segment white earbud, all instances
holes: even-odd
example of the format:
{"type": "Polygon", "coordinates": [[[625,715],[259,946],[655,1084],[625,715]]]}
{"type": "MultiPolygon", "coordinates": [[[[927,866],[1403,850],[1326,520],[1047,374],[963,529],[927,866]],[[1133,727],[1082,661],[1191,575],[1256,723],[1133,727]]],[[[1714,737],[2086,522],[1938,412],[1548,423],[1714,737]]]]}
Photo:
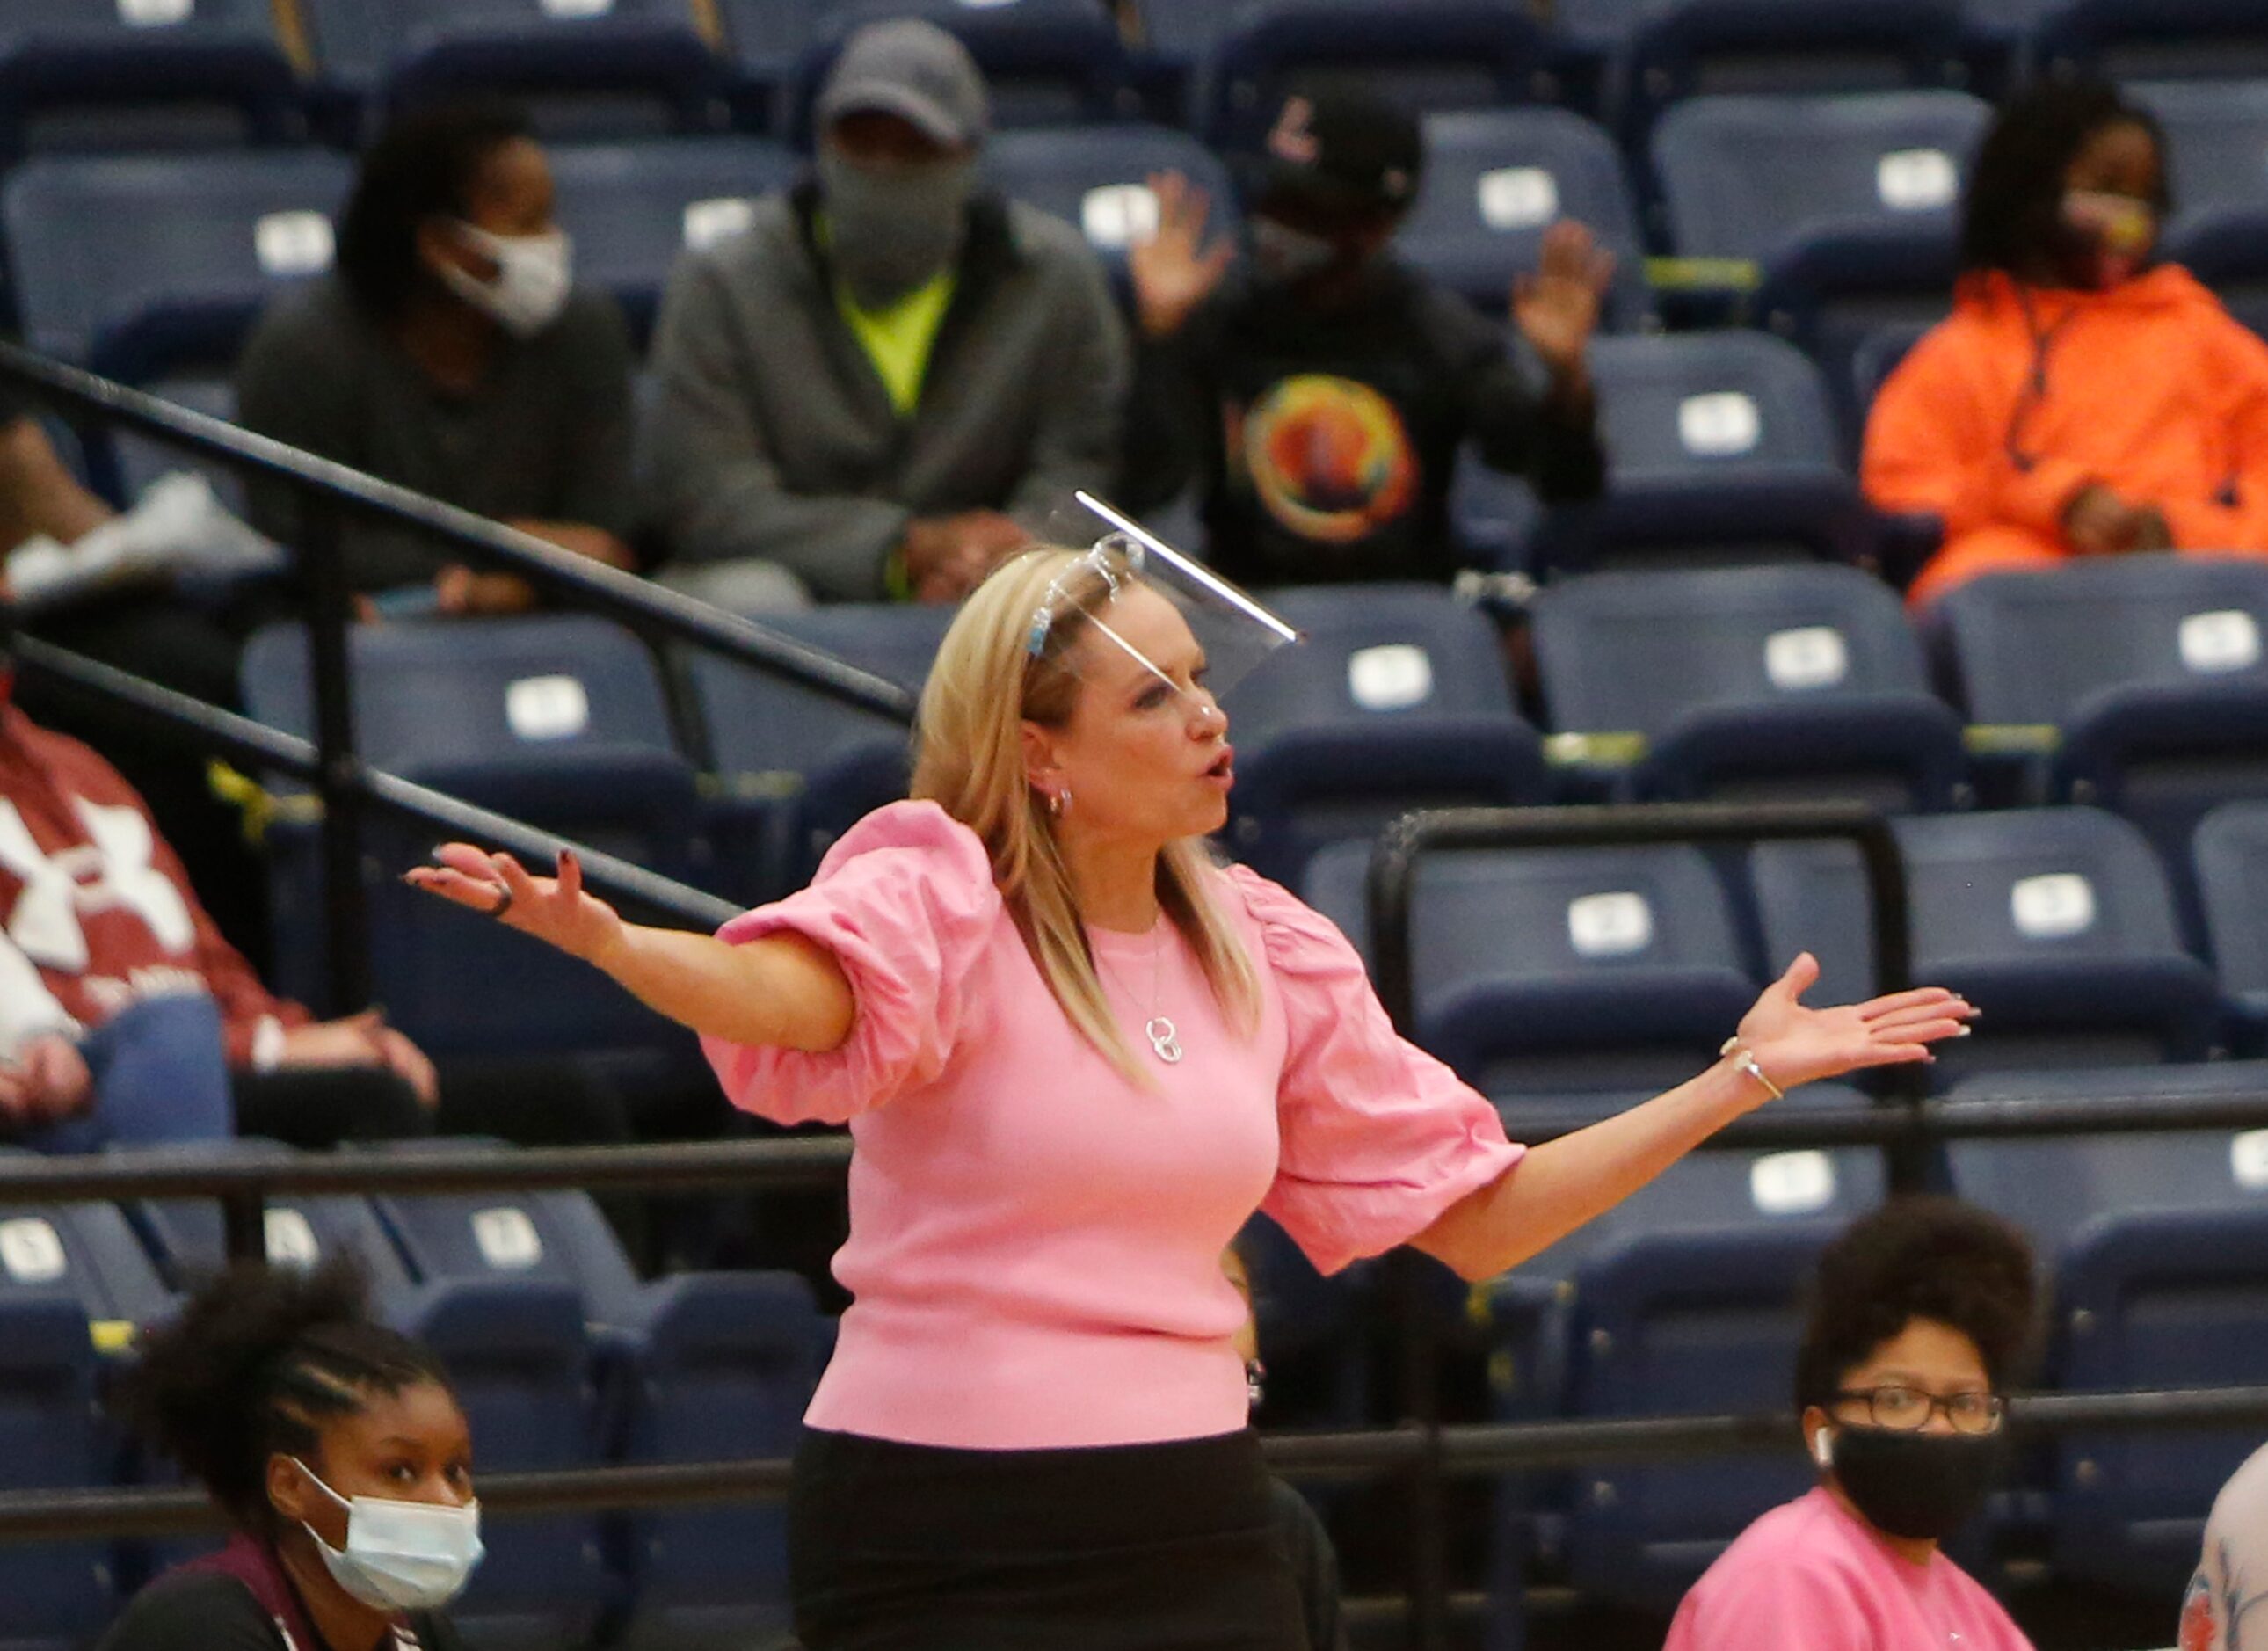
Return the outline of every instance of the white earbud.
{"type": "Polygon", "coordinates": [[[1811,1456],[1822,1471],[1832,1468],[1832,1450],[1830,1431],[1822,1427],[1813,1434],[1811,1456]]]}

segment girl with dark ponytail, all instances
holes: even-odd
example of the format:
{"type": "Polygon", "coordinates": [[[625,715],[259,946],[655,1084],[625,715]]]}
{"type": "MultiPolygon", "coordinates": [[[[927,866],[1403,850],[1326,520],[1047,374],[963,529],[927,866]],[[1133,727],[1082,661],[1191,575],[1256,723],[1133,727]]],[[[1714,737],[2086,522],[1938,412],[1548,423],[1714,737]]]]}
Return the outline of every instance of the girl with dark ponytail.
{"type": "Polygon", "coordinates": [[[459,1640],[438,1609],[460,1591],[481,1553],[467,1421],[432,1352],[368,1317],[364,1278],[343,1257],[311,1271],[239,1264],[200,1291],[174,1322],[152,1334],[122,1392],[123,1408],[136,1428],[203,1485],[233,1527],[226,1549],[161,1576],[138,1596],[105,1640],[100,1651],[455,1651],[459,1640]]]}

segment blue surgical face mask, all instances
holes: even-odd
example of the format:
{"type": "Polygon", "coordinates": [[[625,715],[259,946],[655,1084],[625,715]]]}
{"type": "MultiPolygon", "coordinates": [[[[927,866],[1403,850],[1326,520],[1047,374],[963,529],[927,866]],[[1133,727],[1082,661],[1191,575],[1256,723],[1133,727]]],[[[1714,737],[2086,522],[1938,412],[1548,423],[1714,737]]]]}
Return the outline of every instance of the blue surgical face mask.
{"type": "Polygon", "coordinates": [[[357,1496],[342,1498],[296,1457],[291,1459],[323,1493],[349,1512],[345,1549],[334,1549],[309,1525],[303,1523],[335,1582],[352,1597],[376,1609],[394,1611],[431,1610],[446,1604],[461,1592],[485,1551],[479,1534],[479,1502],[449,1505],[357,1496]]]}

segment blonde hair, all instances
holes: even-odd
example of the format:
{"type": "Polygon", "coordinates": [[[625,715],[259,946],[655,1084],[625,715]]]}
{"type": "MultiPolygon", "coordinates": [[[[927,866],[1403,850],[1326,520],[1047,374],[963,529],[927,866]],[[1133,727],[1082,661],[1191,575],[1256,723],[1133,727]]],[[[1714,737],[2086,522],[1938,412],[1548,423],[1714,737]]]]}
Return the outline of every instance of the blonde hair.
{"type": "MultiPolygon", "coordinates": [[[[1112,587],[1081,552],[1043,547],[1025,552],[999,567],[968,601],[946,636],[920,701],[912,796],[934,801],[984,842],[1002,897],[1051,992],[1078,1030],[1130,1078],[1146,1084],[1151,1074],[1137,1062],[1106,999],[1046,800],[1027,780],[1020,726],[1063,726],[1076,704],[1079,683],[1066,659],[1112,587]],[[1029,651],[1036,615],[1046,605],[1054,615],[1037,655],[1029,651]]],[[[1233,1023],[1248,1033],[1257,1025],[1261,1002],[1258,977],[1241,942],[1206,891],[1218,874],[1199,839],[1168,842],[1159,857],[1155,888],[1161,909],[1194,952],[1217,1002],[1233,1023]]]]}

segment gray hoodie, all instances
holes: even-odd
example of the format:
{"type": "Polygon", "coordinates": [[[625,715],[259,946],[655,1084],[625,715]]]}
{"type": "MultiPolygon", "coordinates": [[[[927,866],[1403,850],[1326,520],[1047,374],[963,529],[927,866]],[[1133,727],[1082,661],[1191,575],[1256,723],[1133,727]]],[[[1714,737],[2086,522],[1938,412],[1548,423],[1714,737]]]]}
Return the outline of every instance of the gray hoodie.
{"type": "Polygon", "coordinates": [[[1098,262],[1073,227],[1030,208],[981,195],[974,203],[954,299],[939,328],[916,411],[901,418],[869,358],[839,313],[811,226],[816,193],[808,186],[762,202],[747,232],[681,258],[663,301],[652,353],[657,398],[645,424],[650,505],[674,565],[766,558],[796,572],[821,600],[874,600],[883,594],[884,567],[910,519],[984,508],[1005,511],[1037,533],[1078,487],[1107,490],[1115,484],[1129,371],[1128,341],[1098,262]]]}

